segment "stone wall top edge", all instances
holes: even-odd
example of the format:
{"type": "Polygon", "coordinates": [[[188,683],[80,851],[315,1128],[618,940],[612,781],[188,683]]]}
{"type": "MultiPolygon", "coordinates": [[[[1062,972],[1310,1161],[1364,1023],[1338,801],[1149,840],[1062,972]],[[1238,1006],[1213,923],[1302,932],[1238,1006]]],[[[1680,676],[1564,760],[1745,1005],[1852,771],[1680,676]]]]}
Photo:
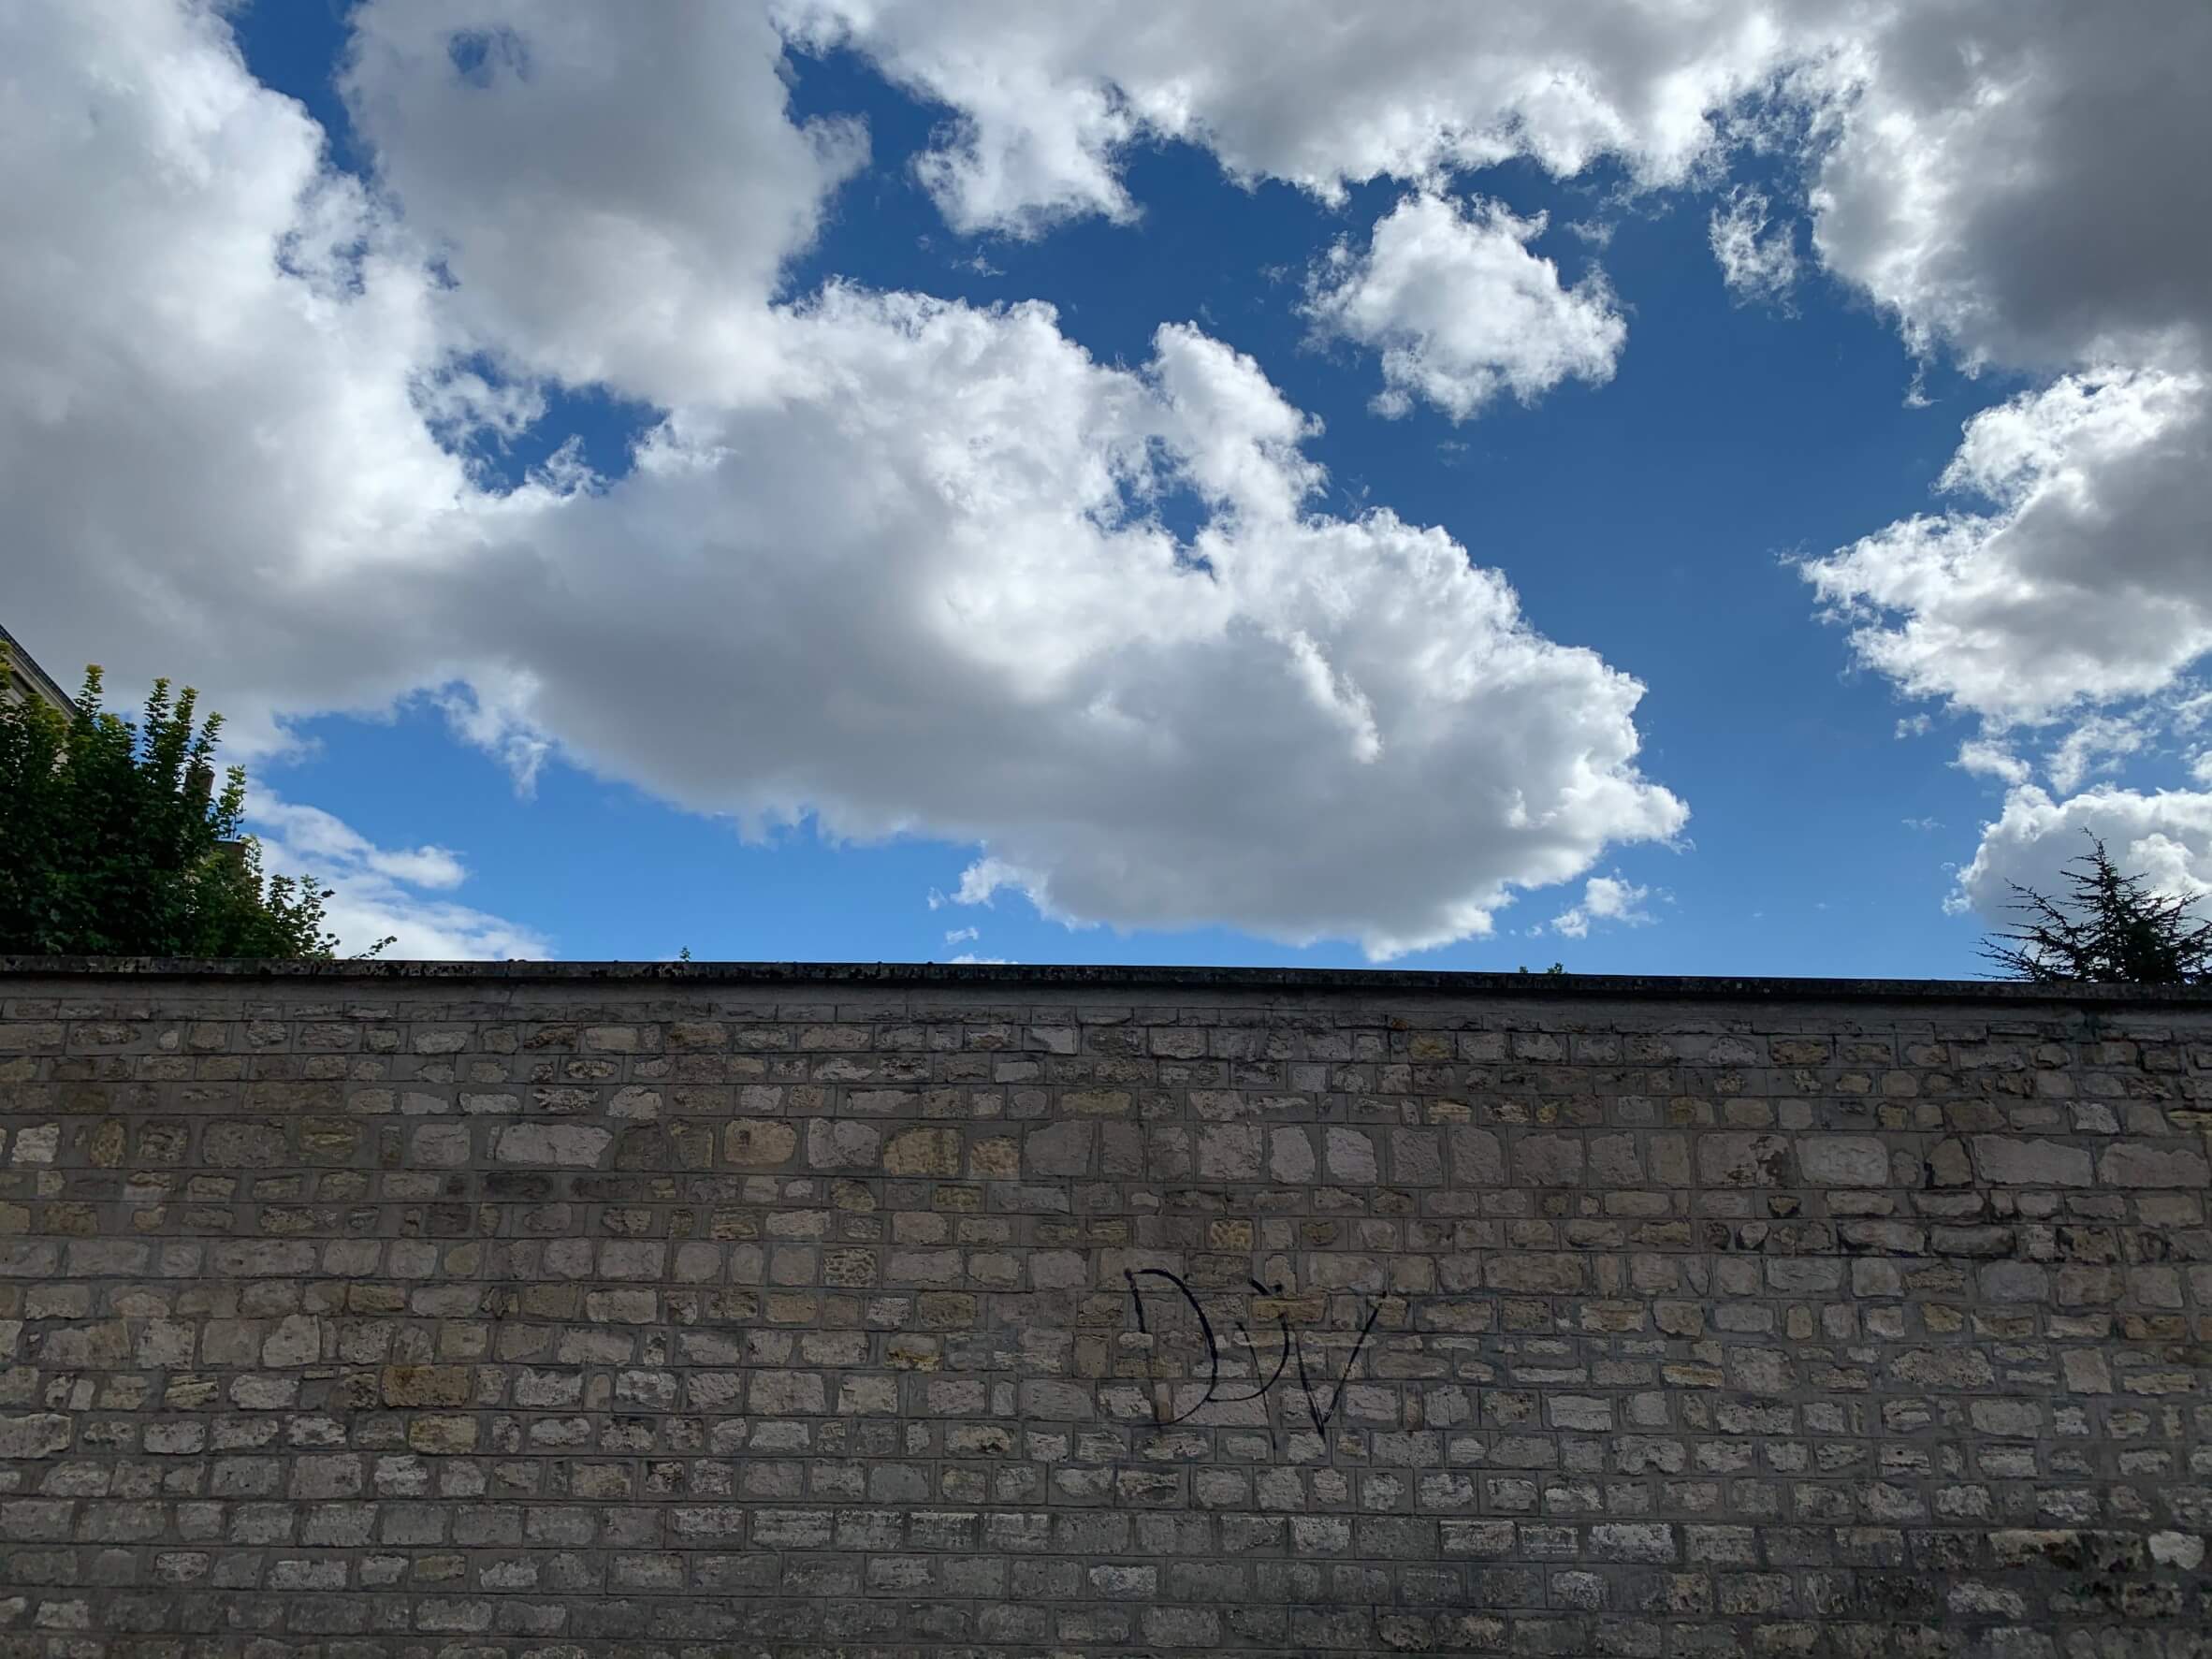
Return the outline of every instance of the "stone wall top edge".
{"type": "Polygon", "coordinates": [[[1034,992],[1223,993],[1359,997],[1504,997],[1545,1002],[1836,1003],[1864,1002],[2135,1009],[2164,1007],[2212,1010],[2212,986],[2054,985],[1996,981],[1462,972],[1452,971],[1177,966],[786,962],[344,961],[0,956],[0,981],[61,981],[78,988],[96,981],[208,980],[225,983],[497,986],[644,992],[747,985],[787,987],[821,986],[1012,995],[1034,992]]]}

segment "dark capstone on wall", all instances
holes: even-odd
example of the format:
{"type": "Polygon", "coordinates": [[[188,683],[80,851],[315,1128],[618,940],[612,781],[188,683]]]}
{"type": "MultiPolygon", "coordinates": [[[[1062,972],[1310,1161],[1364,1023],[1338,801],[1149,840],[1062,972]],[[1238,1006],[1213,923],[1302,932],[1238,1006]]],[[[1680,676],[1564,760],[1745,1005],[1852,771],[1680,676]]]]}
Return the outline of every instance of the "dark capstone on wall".
{"type": "Polygon", "coordinates": [[[2212,1000],[1942,985],[1141,971],[374,965],[308,969],[0,962],[0,1659],[313,1655],[1445,1653],[2173,1659],[2212,1652],[2212,1241],[2206,1215],[2212,1000]]]}

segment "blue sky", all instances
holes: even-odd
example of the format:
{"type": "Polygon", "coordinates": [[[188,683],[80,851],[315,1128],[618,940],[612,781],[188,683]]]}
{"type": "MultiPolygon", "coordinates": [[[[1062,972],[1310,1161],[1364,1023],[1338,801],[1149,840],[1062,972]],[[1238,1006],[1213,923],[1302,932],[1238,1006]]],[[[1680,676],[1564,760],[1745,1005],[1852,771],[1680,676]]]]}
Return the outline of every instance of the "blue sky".
{"type": "MultiPolygon", "coordinates": [[[[781,7],[769,26],[624,43],[612,71],[510,7],[253,3],[224,18],[146,0],[140,41],[58,19],[17,45],[104,78],[95,99],[188,72],[303,158],[258,182],[224,132],[147,129],[136,164],[153,181],[194,143],[223,201],[103,209],[148,252],[208,241],[209,302],[279,310],[336,368],[144,363],[150,386],[213,385],[233,402],[163,428],[146,510],[235,555],[241,595],[173,627],[46,564],[24,571],[8,620],[59,677],[96,654],[126,688],[157,672],[197,680],[237,718],[277,857],[329,872],[350,943],[564,957],[1221,962],[1696,973],[1964,976],[2006,877],[2045,879],[2090,826],[2176,889],[2203,890],[2212,823],[2194,746],[2204,510],[2187,472],[2205,447],[2202,254],[2147,221],[2097,226],[2172,281],[2024,292],[2010,235],[2039,208],[1983,199],[1974,147],[1926,41],[1867,30],[1847,85],[1825,36],[1745,70],[1729,41],[1672,43],[1710,82],[1699,138],[1650,114],[1644,66],[1570,36],[1516,46],[1597,86],[1604,143],[1533,107],[1479,105],[1376,157],[1373,116],[1427,109],[1418,58],[1393,81],[1385,28],[1361,109],[1322,77],[1305,131],[1199,31],[1170,54],[1220,102],[1188,131],[1153,115],[1167,71],[1110,43],[958,35],[975,8],[781,7]],[[1117,447],[1124,403],[1151,397],[1134,443],[1166,458],[1139,515],[1189,563],[1212,532],[1267,572],[1216,633],[1187,638],[1143,613],[1059,597],[1052,495],[1117,447]],[[1352,666],[1464,648],[1477,598],[1415,591],[1416,618],[1367,637],[1391,589],[1359,586],[1352,617],[1277,600],[1313,559],[1408,559],[1378,508],[1502,576],[1543,651],[1510,686],[1454,697],[1352,666]],[[1317,420],[1268,467],[1326,469],[1288,518],[1204,483],[1210,430],[1317,420]],[[262,270],[223,282],[337,192],[341,280],[316,309],[262,270]],[[941,534],[945,590],[1016,621],[979,654],[903,610],[901,560],[941,534]],[[897,295],[945,300],[997,357],[907,377],[897,295]],[[1037,678],[1063,648],[1116,708],[1146,708],[1157,744],[1101,744],[1037,678]],[[739,127],[684,139],[689,57],[763,51],[728,87],[739,127]],[[1437,321],[1511,306],[1492,280],[1535,284],[1530,334],[1459,356],[1437,321]],[[230,533],[196,484],[240,458],[276,473],[269,512],[230,533]],[[896,735],[910,630],[921,674],[978,675],[984,704],[920,702],[896,735]],[[1240,642],[1257,633],[1323,675],[1312,720],[1240,642]],[[1384,222],[1409,202],[1435,205],[1403,286],[1387,282],[1384,222]],[[1748,201],[1780,267],[1724,269],[1718,227],[1748,201]],[[1914,188],[1889,141],[1914,118],[1955,145],[1914,188]],[[782,374],[817,436],[778,462],[782,416],[752,404],[782,374]],[[1447,386],[1378,412],[1391,344],[1447,386]],[[1066,417],[1083,435],[994,471],[972,458],[1066,417]],[[386,425],[306,454],[318,398],[386,425]],[[712,488],[633,473],[673,432],[712,488]],[[1610,805],[1562,784],[1558,753],[1585,742],[1610,805]],[[978,425],[900,450],[901,434],[979,398],[978,425]],[[410,425],[407,408],[471,375],[460,415],[410,425]],[[1011,56],[979,93],[956,68],[976,38],[1011,56]],[[1083,402],[1024,408],[1022,387],[1066,373],[1083,402]],[[1528,380],[1454,410],[1448,389],[1493,371],[1528,380]],[[1485,219],[1544,219],[1521,264],[1485,219]],[[1194,381],[1175,381],[1161,326],[1189,325],[1194,381]],[[2054,652],[2051,617],[2082,617],[2098,648],[2054,652]],[[1048,301],[1052,331],[1022,333],[995,307],[1048,301]],[[1106,134],[1058,127],[1103,87],[1106,134]],[[1954,456],[1980,457],[1976,489],[1938,490],[1954,456]],[[1361,721],[1372,750],[1346,760],[1327,720],[1361,721]],[[1604,670],[1641,682],[1632,711],[1605,703],[1604,670]],[[596,475],[540,502],[560,456],[596,475]],[[819,741],[758,735],[824,709],[819,741]],[[839,514],[912,470],[921,488],[839,514]],[[807,332],[824,291],[863,297],[807,332]],[[1350,550],[1298,553],[1317,523],[1350,550]],[[1516,791],[1550,829],[1495,806],[1516,791]]],[[[2069,108],[2056,20],[1961,10],[1957,26],[2004,84],[2069,108]]],[[[54,363],[83,412],[70,439],[128,469],[130,381],[54,363]]],[[[31,503],[17,533],[73,534],[125,576],[130,527],[31,503]]],[[[132,293],[52,327],[145,339],[132,293]]],[[[1439,21],[1434,57],[1464,53],[1477,99],[1492,48],[1439,21]]],[[[2150,23],[2100,46],[2151,84],[2150,23]]],[[[2073,198],[2089,157],[2049,162],[2052,200],[2073,198]]],[[[2186,99],[2140,140],[2187,141],[2186,99]]]]}

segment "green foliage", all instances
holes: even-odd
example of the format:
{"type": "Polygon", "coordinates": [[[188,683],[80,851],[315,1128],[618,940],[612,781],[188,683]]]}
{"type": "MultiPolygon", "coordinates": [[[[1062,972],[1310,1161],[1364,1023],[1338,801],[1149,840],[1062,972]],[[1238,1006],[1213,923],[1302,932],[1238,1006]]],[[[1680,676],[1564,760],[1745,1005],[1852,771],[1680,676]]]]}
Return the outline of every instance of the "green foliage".
{"type": "Polygon", "coordinates": [[[2027,917],[2024,925],[1990,936],[1981,951],[2005,976],[2046,983],[2078,982],[2172,984],[2202,982],[2212,977],[2212,923],[2198,922],[2190,912],[2190,900],[2153,894],[2144,875],[2120,875],[2101,840],[2091,835],[2092,851],[2064,867],[2070,894],[2057,900],[2016,883],[2008,883],[2018,898],[2009,907],[2027,917]]]}
{"type": "MultiPolygon", "coordinates": [[[[82,691],[69,715],[36,699],[15,704],[0,696],[0,953],[331,958],[339,940],[324,930],[324,904],[331,893],[307,879],[262,875],[258,842],[238,837],[247,791],[242,767],[230,766],[218,791],[213,758],[222,718],[210,714],[195,730],[196,693],[187,687],[172,703],[167,680],[157,680],[139,724],[101,709],[101,670],[88,667],[82,691]]],[[[0,691],[8,683],[8,665],[0,659],[0,691]]]]}
{"type": "MultiPolygon", "coordinates": [[[[1564,965],[1558,962],[1540,971],[1547,975],[1563,975],[1565,971],[1564,965]]],[[[1517,971],[1521,974],[1527,974],[1531,972],[1526,965],[1522,965],[1518,968],[1517,971]]]]}

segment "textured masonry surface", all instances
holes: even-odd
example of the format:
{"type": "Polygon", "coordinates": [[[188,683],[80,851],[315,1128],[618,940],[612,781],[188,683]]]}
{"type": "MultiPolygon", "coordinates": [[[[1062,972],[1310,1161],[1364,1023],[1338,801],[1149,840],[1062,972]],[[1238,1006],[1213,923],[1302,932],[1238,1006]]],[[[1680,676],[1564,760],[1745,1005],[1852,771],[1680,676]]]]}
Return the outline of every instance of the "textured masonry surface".
{"type": "Polygon", "coordinates": [[[2212,1654],[2212,1233],[2206,1216],[2212,1002],[2001,997],[1969,986],[1878,989],[1001,972],[963,982],[889,970],[167,973],[0,968],[0,1656],[79,1656],[1328,1653],[1926,1655],[2103,1659],[2212,1654]]]}

